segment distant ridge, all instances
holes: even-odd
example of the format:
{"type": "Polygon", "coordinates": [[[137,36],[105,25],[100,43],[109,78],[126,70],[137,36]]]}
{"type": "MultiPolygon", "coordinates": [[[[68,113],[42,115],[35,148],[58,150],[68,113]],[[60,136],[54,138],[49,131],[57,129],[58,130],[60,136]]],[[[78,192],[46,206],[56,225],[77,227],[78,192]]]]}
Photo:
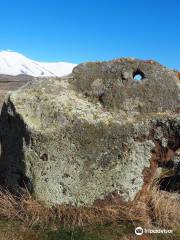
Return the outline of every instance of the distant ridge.
{"type": "Polygon", "coordinates": [[[60,77],[71,73],[73,68],[77,65],[75,64],[64,62],[40,62],[32,60],[19,53],[11,51],[7,50],[9,51],[1,51],[0,54],[0,74],[15,76],[20,75],[27,75],[35,77],[60,77]]]}
{"type": "Polygon", "coordinates": [[[0,74],[0,83],[5,82],[17,82],[21,81],[22,83],[22,81],[27,82],[33,79],[35,77],[28,75],[20,74],[16,76],[10,75],[0,74]]]}

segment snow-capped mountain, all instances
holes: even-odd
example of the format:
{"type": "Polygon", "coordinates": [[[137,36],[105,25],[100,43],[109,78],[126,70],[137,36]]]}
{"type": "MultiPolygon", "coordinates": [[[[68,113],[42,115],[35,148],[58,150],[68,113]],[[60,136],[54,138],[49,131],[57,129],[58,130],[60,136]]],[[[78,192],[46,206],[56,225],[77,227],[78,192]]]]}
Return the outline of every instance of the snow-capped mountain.
{"type": "Polygon", "coordinates": [[[19,53],[11,51],[1,51],[0,54],[0,74],[4,74],[16,76],[16,75],[23,74],[32,76],[37,77],[41,77],[45,76],[46,77],[50,76],[59,77],[66,75],[72,72],[72,69],[77,65],[75,64],[64,62],[40,62],[32,60],[26,57],[19,53]]]}

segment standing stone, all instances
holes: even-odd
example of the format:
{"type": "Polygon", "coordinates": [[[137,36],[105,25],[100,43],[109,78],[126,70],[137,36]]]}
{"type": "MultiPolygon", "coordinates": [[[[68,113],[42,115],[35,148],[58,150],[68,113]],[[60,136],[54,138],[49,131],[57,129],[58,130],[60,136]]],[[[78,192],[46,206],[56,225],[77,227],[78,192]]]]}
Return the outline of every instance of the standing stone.
{"type": "Polygon", "coordinates": [[[83,63],[74,68],[72,75],[58,79],[38,79],[28,84],[24,87],[10,94],[4,103],[1,116],[1,139],[2,151],[0,164],[1,178],[3,183],[15,191],[26,185],[33,193],[36,198],[50,204],[70,203],[74,205],[93,205],[98,200],[104,200],[109,196],[115,195],[126,202],[133,201],[140,192],[147,186],[154,175],[159,163],[169,161],[171,157],[180,146],[179,79],[174,71],[169,70],[154,61],[143,61],[135,59],[118,59],[108,62],[83,63]],[[136,75],[142,76],[140,81],[135,80],[136,75]]]}

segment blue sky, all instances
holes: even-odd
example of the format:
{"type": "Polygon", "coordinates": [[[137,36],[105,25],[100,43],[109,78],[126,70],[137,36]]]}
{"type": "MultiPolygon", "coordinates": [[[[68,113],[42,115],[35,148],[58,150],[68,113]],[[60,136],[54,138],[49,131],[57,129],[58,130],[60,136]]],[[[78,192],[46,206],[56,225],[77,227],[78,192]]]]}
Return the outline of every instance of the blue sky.
{"type": "Polygon", "coordinates": [[[180,0],[1,0],[0,3],[1,12],[0,17],[0,50],[9,49],[20,52],[29,57],[36,60],[47,61],[65,61],[77,63],[85,61],[106,60],[121,57],[133,57],[145,59],[154,59],[169,67],[180,69],[180,0]]]}

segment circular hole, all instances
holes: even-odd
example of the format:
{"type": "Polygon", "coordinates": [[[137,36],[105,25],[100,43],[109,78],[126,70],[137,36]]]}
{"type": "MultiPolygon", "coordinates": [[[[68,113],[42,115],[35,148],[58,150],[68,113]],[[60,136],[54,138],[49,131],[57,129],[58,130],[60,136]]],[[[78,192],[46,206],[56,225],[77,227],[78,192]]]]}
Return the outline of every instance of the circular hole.
{"type": "Polygon", "coordinates": [[[134,77],[134,80],[138,81],[142,80],[142,75],[138,74],[137,73],[134,77]]]}
{"type": "Polygon", "coordinates": [[[48,155],[45,153],[41,155],[40,158],[41,159],[44,161],[48,161],[48,155]]]}
{"type": "Polygon", "coordinates": [[[133,79],[136,81],[141,81],[144,77],[144,73],[142,72],[138,69],[139,70],[136,70],[133,74],[133,79]]]}

